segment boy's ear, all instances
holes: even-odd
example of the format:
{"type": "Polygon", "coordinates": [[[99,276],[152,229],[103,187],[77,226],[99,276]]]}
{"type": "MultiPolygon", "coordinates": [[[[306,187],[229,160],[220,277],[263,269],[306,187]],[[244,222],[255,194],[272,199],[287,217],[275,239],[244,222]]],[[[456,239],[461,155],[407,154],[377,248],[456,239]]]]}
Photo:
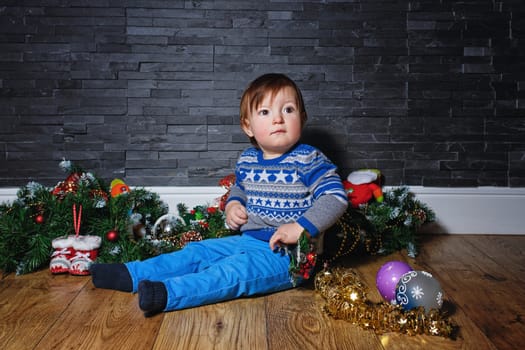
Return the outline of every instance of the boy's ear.
{"type": "Polygon", "coordinates": [[[242,123],[242,127],[241,125],[243,131],[245,132],[248,137],[254,137],[253,133],[250,128],[248,123],[242,123]]]}

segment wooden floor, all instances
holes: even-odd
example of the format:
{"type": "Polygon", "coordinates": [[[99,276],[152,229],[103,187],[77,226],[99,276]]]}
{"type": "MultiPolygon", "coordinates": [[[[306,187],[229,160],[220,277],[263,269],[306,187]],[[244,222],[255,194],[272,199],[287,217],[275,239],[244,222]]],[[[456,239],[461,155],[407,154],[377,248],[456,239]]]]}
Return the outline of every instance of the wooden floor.
{"type": "Polygon", "coordinates": [[[0,281],[0,349],[229,349],[477,349],[519,349],[525,347],[525,236],[447,235],[430,235],[425,237],[419,256],[414,261],[401,253],[385,256],[352,256],[336,264],[355,268],[370,287],[370,298],[376,301],[380,300],[375,287],[375,275],[381,265],[390,260],[405,260],[415,269],[431,272],[440,283],[445,294],[445,302],[453,306],[451,318],[460,328],[455,340],[432,336],[411,336],[394,333],[378,335],[341,320],[334,320],[324,314],[321,308],[323,300],[314,290],[312,285],[263,297],[244,299],[144,318],[138,307],[136,295],[93,288],[89,277],[53,276],[46,270],[22,276],[9,275],[0,281]]]}

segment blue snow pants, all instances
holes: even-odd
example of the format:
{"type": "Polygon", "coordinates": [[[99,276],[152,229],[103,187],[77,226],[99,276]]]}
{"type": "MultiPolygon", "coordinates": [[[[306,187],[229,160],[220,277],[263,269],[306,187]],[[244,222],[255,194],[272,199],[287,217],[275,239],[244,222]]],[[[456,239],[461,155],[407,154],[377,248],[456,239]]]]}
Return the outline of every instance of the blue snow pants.
{"type": "Polygon", "coordinates": [[[164,283],[167,289],[167,304],[164,311],[168,311],[182,309],[234,299],[243,296],[248,296],[285,290],[293,287],[290,279],[289,268],[290,259],[288,255],[271,251],[268,242],[246,235],[231,236],[188,243],[183,249],[170,253],[166,253],[143,261],[127,262],[126,266],[131,276],[133,284],[133,292],[137,291],[140,280],[160,281],[164,283]]]}

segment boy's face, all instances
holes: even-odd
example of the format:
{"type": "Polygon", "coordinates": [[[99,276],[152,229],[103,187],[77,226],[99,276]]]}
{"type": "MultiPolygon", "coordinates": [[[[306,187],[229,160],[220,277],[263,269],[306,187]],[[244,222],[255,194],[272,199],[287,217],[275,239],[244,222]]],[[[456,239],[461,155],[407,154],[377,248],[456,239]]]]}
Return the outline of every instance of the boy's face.
{"type": "Polygon", "coordinates": [[[297,143],[301,135],[301,115],[296,102],[297,98],[294,89],[290,87],[285,87],[279,91],[272,97],[270,93],[266,95],[259,106],[252,110],[246,124],[242,126],[245,133],[250,137],[254,137],[263,153],[265,159],[272,159],[280,156],[290,149],[293,145],[297,143]]]}

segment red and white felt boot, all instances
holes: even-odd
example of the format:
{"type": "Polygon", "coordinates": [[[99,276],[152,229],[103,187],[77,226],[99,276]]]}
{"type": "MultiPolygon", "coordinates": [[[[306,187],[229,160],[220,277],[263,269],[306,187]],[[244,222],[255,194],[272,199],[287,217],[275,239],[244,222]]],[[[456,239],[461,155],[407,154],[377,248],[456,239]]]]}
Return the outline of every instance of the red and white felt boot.
{"type": "Polygon", "coordinates": [[[69,271],[71,263],[70,262],[71,258],[75,255],[75,251],[73,248],[73,244],[74,236],[62,236],[52,240],[52,246],[54,250],[51,256],[50,266],[49,267],[52,274],[59,274],[66,273],[69,271]]]}
{"type": "Polygon", "coordinates": [[[87,236],[78,236],[74,238],[73,243],[73,247],[75,251],[75,255],[72,257],[70,266],[69,271],[71,275],[83,276],[91,274],[89,270],[91,265],[96,259],[98,255],[98,249],[101,244],[101,236],[95,236],[89,235],[87,236]]]}

